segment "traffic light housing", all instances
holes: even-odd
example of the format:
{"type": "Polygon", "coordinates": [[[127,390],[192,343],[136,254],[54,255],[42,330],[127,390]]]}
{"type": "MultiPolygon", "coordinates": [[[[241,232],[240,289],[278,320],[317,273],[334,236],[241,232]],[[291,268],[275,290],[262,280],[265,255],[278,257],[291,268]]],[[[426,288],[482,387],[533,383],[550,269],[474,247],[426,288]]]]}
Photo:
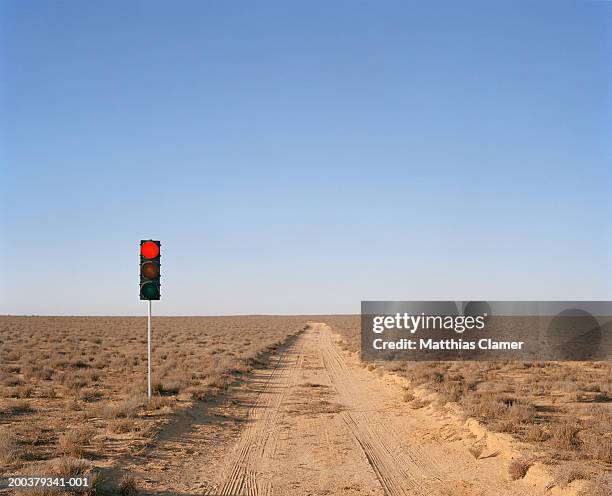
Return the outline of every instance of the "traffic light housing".
{"type": "Polygon", "coordinates": [[[152,240],[140,240],[140,300],[160,300],[160,295],[160,241],[152,240]]]}

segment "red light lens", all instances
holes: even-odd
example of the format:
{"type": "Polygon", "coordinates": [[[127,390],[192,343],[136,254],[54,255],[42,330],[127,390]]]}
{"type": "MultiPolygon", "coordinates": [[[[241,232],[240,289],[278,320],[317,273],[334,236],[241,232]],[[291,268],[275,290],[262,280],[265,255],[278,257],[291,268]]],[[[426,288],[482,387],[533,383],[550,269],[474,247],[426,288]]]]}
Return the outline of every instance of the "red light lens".
{"type": "Polygon", "coordinates": [[[159,248],[157,244],[151,241],[147,241],[141,245],[141,253],[143,257],[150,259],[156,258],[159,254],[159,248]]]}

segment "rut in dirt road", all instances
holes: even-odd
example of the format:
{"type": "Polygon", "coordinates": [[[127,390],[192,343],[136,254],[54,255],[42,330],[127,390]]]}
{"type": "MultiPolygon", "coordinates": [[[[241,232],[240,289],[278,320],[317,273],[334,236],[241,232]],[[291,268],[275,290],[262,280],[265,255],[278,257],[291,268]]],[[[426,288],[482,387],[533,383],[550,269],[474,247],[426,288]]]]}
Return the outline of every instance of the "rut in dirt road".
{"type": "Polygon", "coordinates": [[[272,367],[256,373],[249,387],[258,389],[248,414],[248,420],[237,442],[215,466],[215,480],[209,484],[208,495],[295,496],[306,494],[400,496],[488,496],[537,494],[517,482],[510,482],[503,477],[504,462],[493,458],[477,461],[469,452],[469,433],[411,408],[401,401],[399,387],[361,368],[354,357],[342,355],[332,336],[331,329],[324,324],[311,324],[307,330],[280,355],[272,367]]]}
{"type": "Polygon", "coordinates": [[[303,346],[298,344],[292,346],[281,354],[267,379],[264,380],[261,391],[253,408],[249,411],[247,425],[236,449],[236,453],[222,484],[214,493],[220,496],[233,496],[239,494],[251,496],[267,496],[273,494],[270,481],[263,479],[254,467],[254,463],[270,457],[274,454],[276,442],[278,435],[278,420],[279,408],[287,392],[294,383],[296,375],[300,369],[303,356],[302,352],[303,346]]]}
{"type": "Polygon", "coordinates": [[[389,430],[389,425],[379,423],[380,412],[376,410],[368,410],[363,397],[363,392],[353,376],[352,372],[331,341],[330,330],[325,329],[320,338],[320,350],[325,367],[343,402],[351,406],[349,410],[343,413],[343,418],[350,432],[359,444],[383,487],[386,495],[393,496],[425,495],[431,492],[419,481],[424,473],[430,472],[429,481],[439,482],[436,463],[421,452],[414,453],[409,460],[398,446],[398,440],[389,430]]]}

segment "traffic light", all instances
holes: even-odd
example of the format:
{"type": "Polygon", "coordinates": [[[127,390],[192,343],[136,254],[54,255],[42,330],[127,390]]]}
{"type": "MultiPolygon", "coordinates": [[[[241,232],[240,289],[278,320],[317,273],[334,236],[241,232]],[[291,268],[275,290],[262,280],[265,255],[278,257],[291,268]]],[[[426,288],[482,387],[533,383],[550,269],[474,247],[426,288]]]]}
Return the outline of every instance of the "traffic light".
{"type": "Polygon", "coordinates": [[[160,300],[160,241],[150,240],[140,240],[140,300],[160,300]]]}

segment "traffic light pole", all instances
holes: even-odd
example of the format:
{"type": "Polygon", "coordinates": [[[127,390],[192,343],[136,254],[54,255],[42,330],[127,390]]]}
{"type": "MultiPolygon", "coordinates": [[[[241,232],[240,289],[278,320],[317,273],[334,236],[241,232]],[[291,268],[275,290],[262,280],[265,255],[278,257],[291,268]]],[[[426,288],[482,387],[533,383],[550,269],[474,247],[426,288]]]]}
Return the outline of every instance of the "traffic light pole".
{"type": "Polygon", "coordinates": [[[148,391],[148,400],[151,400],[151,349],[152,333],[151,310],[151,300],[148,300],[148,391]]]}

